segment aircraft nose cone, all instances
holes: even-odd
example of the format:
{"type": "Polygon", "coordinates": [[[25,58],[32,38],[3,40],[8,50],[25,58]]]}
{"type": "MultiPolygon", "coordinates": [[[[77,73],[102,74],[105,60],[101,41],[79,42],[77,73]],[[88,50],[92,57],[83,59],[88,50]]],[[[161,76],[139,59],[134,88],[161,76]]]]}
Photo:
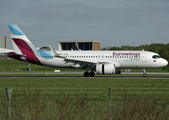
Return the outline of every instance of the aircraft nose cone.
{"type": "Polygon", "coordinates": [[[168,62],[167,59],[165,64],[167,64],[165,66],[169,65],[168,64],[168,62]]]}
{"type": "Polygon", "coordinates": [[[164,59],[163,58],[162,65],[164,66],[168,65],[168,61],[164,59]]]}

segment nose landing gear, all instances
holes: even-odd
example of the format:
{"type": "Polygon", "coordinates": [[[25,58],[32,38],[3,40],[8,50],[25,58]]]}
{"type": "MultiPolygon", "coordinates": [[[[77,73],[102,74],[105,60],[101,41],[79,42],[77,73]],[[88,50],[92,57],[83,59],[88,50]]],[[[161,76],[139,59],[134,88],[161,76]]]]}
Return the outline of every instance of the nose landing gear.
{"type": "Polygon", "coordinates": [[[143,77],[147,77],[146,71],[147,70],[143,69],[143,77]]]}

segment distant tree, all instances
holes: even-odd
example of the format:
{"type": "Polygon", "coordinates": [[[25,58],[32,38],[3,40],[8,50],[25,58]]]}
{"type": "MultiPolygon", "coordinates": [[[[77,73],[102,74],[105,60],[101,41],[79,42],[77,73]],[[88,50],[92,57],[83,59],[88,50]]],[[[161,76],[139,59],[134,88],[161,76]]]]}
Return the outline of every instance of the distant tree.
{"type": "Polygon", "coordinates": [[[123,50],[119,47],[111,47],[110,51],[111,50],[123,50]]]}
{"type": "Polygon", "coordinates": [[[121,50],[121,48],[119,47],[106,47],[108,48],[105,47],[100,50],[121,50]]]}
{"type": "Polygon", "coordinates": [[[129,50],[130,46],[122,46],[121,49],[124,50],[129,50]]]}
{"type": "Polygon", "coordinates": [[[147,45],[141,45],[136,48],[139,48],[140,50],[144,49],[145,51],[149,51],[150,47],[149,49],[149,45],[145,44],[147,45]]]}
{"type": "Polygon", "coordinates": [[[150,49],[150,51],[154,52],[159,54],[159,48],[156,46],[151,46],[150,49]]]}
{"type": "Polygon", "coordinates": [[[102,48],[100,49],[102,50],[106,50],[106,47],[102,48]]]}

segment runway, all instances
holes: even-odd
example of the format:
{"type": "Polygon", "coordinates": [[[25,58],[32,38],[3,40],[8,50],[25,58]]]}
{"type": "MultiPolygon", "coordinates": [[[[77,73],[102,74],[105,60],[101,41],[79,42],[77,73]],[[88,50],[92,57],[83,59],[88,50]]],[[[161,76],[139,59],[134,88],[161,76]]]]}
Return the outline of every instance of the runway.
{"type": "Polygon", "coordinates": [[[105,78],[103,79],[109,78],[116,79],[114,78],[118,79],[116,78],[121,79],[169,79],[169,77],[131,77],[133,76],[129,77],[119,77],[121,76],[117,77],[111,76],[112,77],[102,76],[97,77],[99,76],[95,77],[84,77],[70,76],[0,76],[0,78],[80,78],[78,79],[83,78],[90,79],[88,78],[97,79],[105,78]]]}
{"type": "Polygon", "coordinates": [[[86,78],[86,79],[90,78],[94,79],[103,78],[110,78],[114,79],[112,78],[127,79],[169,79],[169,73],[167,72],[147,72],[147,77],[143,77],[142,74],[144,73],[140,72],[122,72],[122,74],[114,75],[97,75],[93,77],[85,77],[83,76],[83,72],[76,72],[72,71],[66,72],[61,72],[57,73],[53,72],[46,72],[48,71],[42,72],[37,72],[27,71],[25,72],[0,72],[0,78],[86,78]]]}

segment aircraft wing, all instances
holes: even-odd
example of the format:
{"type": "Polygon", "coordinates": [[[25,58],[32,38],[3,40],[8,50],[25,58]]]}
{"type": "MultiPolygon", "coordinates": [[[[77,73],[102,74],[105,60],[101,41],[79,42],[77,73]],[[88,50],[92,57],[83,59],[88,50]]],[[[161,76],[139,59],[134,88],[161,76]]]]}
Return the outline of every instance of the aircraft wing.
{"type": "Polygon", "coordinates": [[[6,54],[10,52],[14,52],[14,50],[7,49],[1,48],[0,49],[0,54],[6,54]]]}
{"type": "Polygon", "coordinates": [[[96,61],[91,61],[93,60],[88,61],[90,60],[78,59],[66,58],[63,60],[67,63],[74,63],[75,67],[76,65],[80,65],[80,67],[85,68],[89,67],[90,68],[94,68],[97,63],[98,65],[98,62],[96,61]]]}
{"type": "Polygon", "coordinates": [[[65,58],[64,62],[65,60],[67,64],[68,63],[74,63],[74,65],[80,64],[79,65],[83,68],[85,68],[90,67],[88,68],[93,68],[97,65],[95,64],[115,64],[116,67],[120,67],[120,64],[116,62],[104,61],[99,61],[89,60],[91,61],[87,60],[81,59],[65,58]]]}
{"type": "Polygon", "coordinates": [[[76,59],[67,58],[66,57],[64,61],[68,62],[77,63],[78,61],[78,63],[82,62],[92,64],[97,64],[99,62],[95,61],[92,61],[80,59],[76,59]]]}

